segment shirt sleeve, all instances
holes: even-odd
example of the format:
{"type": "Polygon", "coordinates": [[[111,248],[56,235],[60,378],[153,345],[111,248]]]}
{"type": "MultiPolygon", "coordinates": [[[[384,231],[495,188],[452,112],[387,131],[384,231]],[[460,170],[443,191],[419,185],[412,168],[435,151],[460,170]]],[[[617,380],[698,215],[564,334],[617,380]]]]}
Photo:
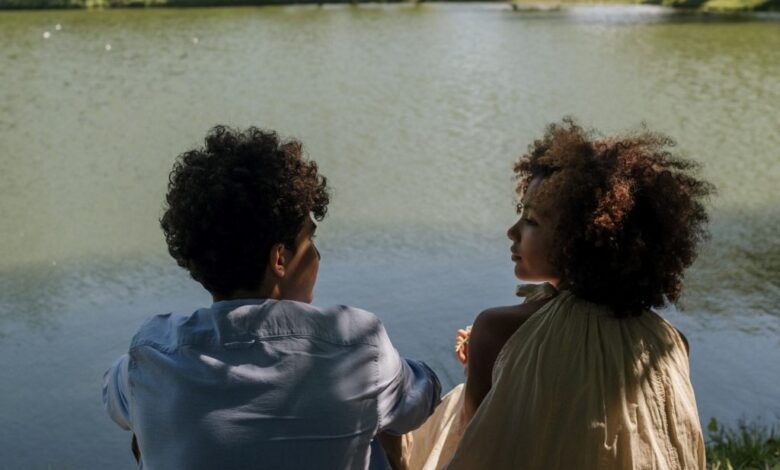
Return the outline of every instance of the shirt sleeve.
{"type": "Polygon", "coordinates": [[[400,435],[418,428],[432,413],[440,401],[441,385],[436,375],[425,363],[401,357],[390,341],[384,328],[380,323],[379,328],[378,373],[379,377],[378,386],[379,431],[400,435]]]}
{"type": "Polygon", "coordinates": [[[129,356],[125,354],[118,359],[111,368],[104,373],[102,394],[104,407],[105,407],[110,417],[121,427],[127,430],[131,430],[131,424],[128,398],[129,394],[128,371],[129,356]]]}

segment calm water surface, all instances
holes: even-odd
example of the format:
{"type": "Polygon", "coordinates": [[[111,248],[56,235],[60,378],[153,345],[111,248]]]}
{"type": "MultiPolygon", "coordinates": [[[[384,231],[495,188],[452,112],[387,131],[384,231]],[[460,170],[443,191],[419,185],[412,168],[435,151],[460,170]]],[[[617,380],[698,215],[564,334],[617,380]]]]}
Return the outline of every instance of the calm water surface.
{"type": "Polygon", "coordinates": [[[608,133],[646,123],[677,138],[681,151],[703,163],[702,174],[718,186],[720,194],[712,200],[712,239],[689,276],[681,309],[665,312],[692,342],[691,368],[702,419],[760,418],[769,423],[780,417],[780,210],[777,205],[780,164],[780,19],[771,16],[709,17],[673,15],[657,8],[589,7],[550,13],[513,13],[502,5],[404,5],[396,6],[253,8],[192,10],[0,12],[0,453],[6,468],[132,468],[127,434],[115,427],[101,410],[101,372],[124,350],[140,322],[153,313],[186,312],[210,302],[208,296],[168,259],[158,224],[168,171],[177,152],[198,144],[207,129],[217,123],[264,126],[301,138],[334,187],[333,204],[317,240],[324,255],[315,303],[349,303],[378,312],[402,353],[429,361],[449,387],[463,379],[452,354],[452,335],[484,308],[516,301],[505,230],[514,220],[511,163],[548,122],[569,114],[608,133]]]}

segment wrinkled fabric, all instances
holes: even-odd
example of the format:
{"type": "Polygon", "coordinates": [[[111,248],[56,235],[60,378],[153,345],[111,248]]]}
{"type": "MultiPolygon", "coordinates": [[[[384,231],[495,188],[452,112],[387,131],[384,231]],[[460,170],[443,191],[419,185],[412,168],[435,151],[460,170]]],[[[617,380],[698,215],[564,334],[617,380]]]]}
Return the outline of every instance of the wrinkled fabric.
{"type": "Polygon", "coordinates": [[[439,402],[440,386],[435,374],[425,364],[400,357],[375,314],[345,306],[322,309],[304,303],[258,299],[218,302],[189,316],[158,315],[142,326],[131,342],[129,353],[121,357],[104,375],[103,398],[107,411],[116,423],[136,433],[145,469],[233,469],[256,468],[292,469],[309,468],[332,469],[365,469],[385,462],[376,458],[379,447],[370,443],[378,432],[402,434],[420,426],[439,402]]]}
{"type": "Polygon", "coordinates": [[[693,390],[690,382],[688,357],[681,336],[669,323],[654,312],[647,311],[637,317],[619,318],[612,316],[609,308],[584,301],[567,290],[557,291],[548,284],[526,287],[520,293],[530,300],[553,297],[526,321],[507,342],[496,361],[493,374],[493,386],[464,432],[458,448],[447,469],[582,469],[586,470],[637,469],[705,469],[704,444],[693,390]]]}
{"type": "Polygon", "coordinates": [[[408,443],[407,460],[409,470],[437,470],[442,468],[449,462],[457,447],[467,423],[466,423],[462,412],[465,394],[465,384],[459,384],[443,397],[441,403],[436,409],[431,417],[418,429],[404,436],[408,443]]]}
{"type": "Polygon", "coordinates": [[[411,469],[434,470],[517,469],[542,470],[705,469],[704,444],[694,395],[690,381],[688,359],[684,343],[676,330],[657,314],[648,311],[637,317],[619,319],[612,316],[608,308],[581,300],[566,290],[559,291],[549,284],[520,286],[518,292],[527,302],[550,299],[521,326],[503,347],[494,366],[492,388],[467,426],[460,421],[464,386],[460,385],[449,394],[425,425],[409,435],[411,469]]]}

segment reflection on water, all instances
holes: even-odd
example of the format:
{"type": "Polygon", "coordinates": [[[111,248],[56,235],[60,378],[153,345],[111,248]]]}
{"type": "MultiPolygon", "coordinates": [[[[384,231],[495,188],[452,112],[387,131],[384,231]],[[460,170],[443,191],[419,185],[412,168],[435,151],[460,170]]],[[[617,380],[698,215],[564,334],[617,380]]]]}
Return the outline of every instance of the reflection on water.
{"type": "Polygon", "coordinates": [[[181,283],[179,270],[175,263],[162,263],[160,259],[136,257],[129,259],[102,259],[87,261],[68,261],[50,265],[32,265],[0,271],[0,291],[3,295],[0,305],[0,326],[20,319],[37,329],[56,327],[61,321],[57,313],[71,309],[74,302],[78,302],[83,309],[92,311],[108,303],[132,303],[142,294],[147,296],[162,293],[174,286],[178,287],[181,283]]]}
{"type": "MultiPolygon", "coordinates": [[[[31,462],[76,468],[131,468],[127,434],[115,427],[100,407],[100,378],[104,369],[126,348],[133,332],[148,315],[173,311],[185,314],[210,303],[209,296],[168,260],[161,258],[107,260],[79,266],[65,265],[65,274],[54,279],[43,270],[29,271],[23,281],[42,287],[37,291],[26,289],[26,294],[11,297],[0,320],[0,365],[7,379],[0,381],[0,395],[15,405],[0,417],[0,448],[15,468],[31,462]],[[89,437],[77,446],[71,445],[73,435],[89,437]],[[40,453],[42,441],[50,443],[49,450],[40,453]]],[[[514,280],[506,246],[494,242],[478,251],[460,253],[456,260],[411,249],[397,258],[387,258],[383,247],[366,248],[359,254],[324,242],[322,263],[315,300],[320,305],[346,303],[378,312],[401,353],[427,361],[439,374],[446,389],[463,380],[461,367],[452,355],[455,330],[472,322],[475,315],[486,307],[517,302],[513,294],[514,280]]],[[[663,314],[686,334],[692,346],[691,368],[700,414],[705,423],[712,415],[727,423],[744,416],[771,418],[780,405],[776,392],[780,323],[776,317],[753,312],[748,316],[711,314],[690,309],[683,313],[673,310],[663,314]]],[[[2,279],[3,292],[24,286],[2,279]]]]}
{"type": "Polygon", "coordinates": [[[769,15],[709,16],[671,14],[658,8],[576,8],[546,13],[513,13],[503,5],[424,5],[249,8],[195,10],[2,12],[0,20],[0,240],[0,366],[9,379],[0,382],[1,403],[18,411],[0,417],[0,451],[13,465],[111,469],[128,457],[125,435],[112,427],[99,408],[100,373],[125,347],[141,320],[153,313],[192,310],[210,298],[167,258],[158,224],[168,171],[176,153],[199,143],[207,128],[217,123],[266,126],[301,138],[334,187],[333,203],[318,240],[324,256],[316,300],[319,304],[349,303],[379,312],[402,352],[430,361],[450,386],[460,380],[458,366],[451,357],[452,333],[488,306],[515,302],[505,229],[514,221],[511,164],[546,123],[569,113],[608,133],[644,122],[675,137],[684,153],[703,162],[703,175],[719,187],[712,204],[712,238],[689,276],[681,311],[666,312],[693,343],[692,371],[703,417],[733,418],[780,411],[776,380],[780,361],[780,262],[776,189],[780,176],[780,74],[778,17],[769,15]],[[90,436],[74,445],[72,435],[90,436]]]}
{"type": "Polygon", "coordinates": [[[759,209],[727,210],[719,211],[714,214],[712,224],[712,240],[705,246],[699,259],[687,277],[686,292],[683,302],[683,308],[726,316],[760,314],[780,316],[777,306],[780,299],[780,244],[776,242],[780,227],[780,211],[773,207],[759,209]]]}

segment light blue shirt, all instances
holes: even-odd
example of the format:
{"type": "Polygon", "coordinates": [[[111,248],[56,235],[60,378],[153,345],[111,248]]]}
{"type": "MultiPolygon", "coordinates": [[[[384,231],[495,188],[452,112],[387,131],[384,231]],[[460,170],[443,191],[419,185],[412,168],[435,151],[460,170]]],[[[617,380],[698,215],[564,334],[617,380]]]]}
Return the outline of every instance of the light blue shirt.
{"type": "Polygon", "coordinates": [[[156,316],[145,323],[134,337],[129,350],[104,374],[103,401],[112,419],[123,428],[132,430],[137,435],[144,468],[149,469],[359,469],[376,468],[377,450],[372,457],[372,440],[379,431],[398,435],[419,427],[439,403],[440,385],[436,375],[423,363],[399,357],[379,319],[370,312],[344,306],[323,309],[300,302],[257,299],[217,302],[188,316],[168,314],[156,316]]]}

